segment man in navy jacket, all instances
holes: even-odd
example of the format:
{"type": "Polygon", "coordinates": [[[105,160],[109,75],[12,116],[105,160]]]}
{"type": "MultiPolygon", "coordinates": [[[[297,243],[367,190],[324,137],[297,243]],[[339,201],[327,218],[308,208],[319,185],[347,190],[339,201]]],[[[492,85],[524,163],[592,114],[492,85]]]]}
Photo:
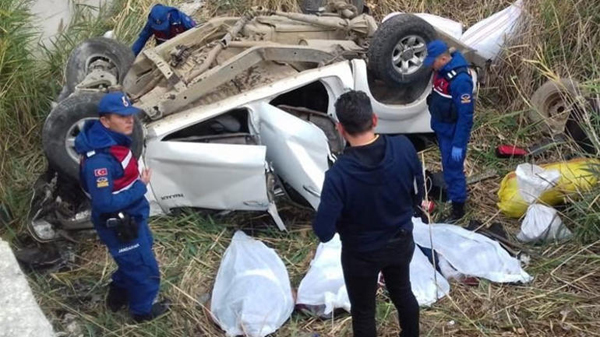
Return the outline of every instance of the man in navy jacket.
{"type": "Polygon", "coordinates": [[[92,212],[92,221],[100,239],[106,245],[118,268],[113,274],[107,298],[107,306],[114,312],[127,305],[134,319],[139,322],[149,320],[159,316],[168,310],[168,301],[155,303],[160,284],[160,275],[158,265],[152,250],[153,238],[147,223],[149,215],[149,204],[145,196],[151,173],[148,169],[139,174],[138,161],[130,150],[134,121],[134,117],[140,110],[134,107],[124,93],[116,92],[104,95],[98,106],[100,119],[87,122],[75,142],[76,151],[82,156],[80,175],[81,185],[91,198],[92,212]]]}
{"type": "Polygon", "coordinates": [[[375,315],[378,274],[382,272],[392,301],[397,308],[403,337],[419,336],[419,307],[411,289],[409,274],[409,266],[415,247],[412,235],[412,217],[422,201],[424,193],[422,169],[415,148],[405,136],[391,137],[375,134],[374,130],[377,125],[377,116],[373,113],[369,97],[364,92],[351,91],[342,95],[335,104],[339,131],[350,145],[326,174],[322,190],[321,201],[312,227],[321,242],[328,242],[338,231],[342,244],[342,264],[346,286],[351,304],[354,336],[376,337],[375,315]]]}
{"type": "Polygon", "coordinates": [[[194,20],[174,7],[165,6],[157,3],[150,11],[147,22],[143,29],[140,33],[138,38],[132,46],[133,53],[137,56],[141,51],[150,37],[154,35],[157,45],[158,45],[196,26],[194,20]]]}
{"type": "Polygon", "coordinates": [[[428,103],[431,116],[431,127],[436,134],[441,154],[444,178],[452,205],[452,213],[447,222],[454,222],[463,217],[465,213],[464,208],[467,197],[466,178],[464,172],[464,162],[473,122],[475,100],[473,96],[473,80],[469,72],[469,66],[463,55],[458,52],[450,53],[447,45],[442,40],[436,40],[429,43],[427,47],[428,54],[424,62],[425,66],[433,68],[435,72],[432,92],[428,98],[428,103]]]}

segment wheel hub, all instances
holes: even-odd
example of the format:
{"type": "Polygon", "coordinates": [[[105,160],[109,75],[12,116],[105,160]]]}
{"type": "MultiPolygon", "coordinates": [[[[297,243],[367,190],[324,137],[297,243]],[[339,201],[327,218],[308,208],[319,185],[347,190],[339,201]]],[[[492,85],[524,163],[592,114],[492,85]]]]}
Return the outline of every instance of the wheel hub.
{"type": "Polygon", "coordinates": [[[403,75],[410,75],[420,70],[423,64],[423,62],[426,56],[426,42],[423,37],[416,35],[412,35],[401,38],[395,47],[392,53],[392,63],[397,72],[403,75]]]}
{"type": "Polygon", "coordinates": [[[78,134],[83,130],[85,123],[89,120],[94,120],[99,118],[83,118],[76,123],[71,126],[65,136],[65,147],[68,154],[75,162],[79,162],[79,155],[75,149],[75,140],[78,134]]]}
{"type": "Polygon", "coordinates": [[[415,55],[414,51],[411,49],[409,49],[402,52],[401,58],[405,61],[407,61],[413,58],[415,55]]]}

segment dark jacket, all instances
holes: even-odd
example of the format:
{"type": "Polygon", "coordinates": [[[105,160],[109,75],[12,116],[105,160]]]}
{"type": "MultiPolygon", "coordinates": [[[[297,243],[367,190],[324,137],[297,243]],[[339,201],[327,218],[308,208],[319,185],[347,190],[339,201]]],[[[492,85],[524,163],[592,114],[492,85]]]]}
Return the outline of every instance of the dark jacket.
{"type": "Polygon", "coordinates": [[[328,242],[338,231],[345,250],[362,251],[374,251],[384,246],[386,242],[402,229],[412,232],[412,216],[423,198],[424,192],[422,169],[415,148],[405,136],[392,137],[381,134],[376,142],[365,146],[348,148],[326,174],[321,195],[321,200],[313,226],[314,231],[322,242],[328,242]]]}
{"type": "Polygon", "coordinates": [[[128,136],[114,132],[106,128],[98,121],[86,122],[83,130],[77,137],[75,143],[76,151],[83,156],[80,172],[80,180],[83,188],[91,196],[92,212],[92,219],[95,225],[103,224],[100,219],[102,214],[118,212],[124,212],[135,218],[139,222],[147,220],[149,213],[149,205],[144,195],[147,190],[146,186],[139,178],[139,173],[137,167],[137,158],[130,156],[127,167],[123,167],[123,163],[116,157],[122,153],[126,156],[132,141],[128,136]]]}
{"type": "Polygon", "coordinates": [[[434,75],[433,91],[428,101],[431,115],[431,128],[439,135],[443,137],[452,139],[452,146],[465,149],[469,140],[472,127],[475,102],[473,95],[473,81],[468,71],[468,63],[459,52],[452,53],[452,60],[443,68],[434,75]]]}

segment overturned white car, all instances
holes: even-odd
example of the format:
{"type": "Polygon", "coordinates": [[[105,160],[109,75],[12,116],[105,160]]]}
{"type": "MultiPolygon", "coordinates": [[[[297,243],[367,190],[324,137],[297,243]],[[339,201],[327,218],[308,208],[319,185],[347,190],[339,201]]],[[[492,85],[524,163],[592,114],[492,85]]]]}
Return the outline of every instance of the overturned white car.
{"type": "Polygon", "coordinates": [[[152,206],[152,214],[167,213],[174,208],[187,207],[222,210],[250,210],[269,211],[280,229],[286,228],[277,213],[275,194],[286,194],[298,203],[317,208],[325,172],[345,145],[335,128],[334,103],[341,94],[351,89],[364,91],[371,97],[374,110],[380,119],[377,132],[389,134],[431,133],[426,98],[431,90],[431,71],[421,66],[426,54],[426,43],[439,37],[463,52],[476,70],[485,67],[486,60],[467,47],[413,15],[403,14],[388,20],[378,27],[374,19],[351,5],[340,5],[318,15],[273,12],[257,9],[240,18],[215,18],[159,46],[144,50],[134,63],[129,48],[109,39],[91,39],[74,50],[67,65],[67,83],[58,104],[47,118],[43,133],[44,149],[53,172],[39,183],[32,205],[30,229],[38,241],[52,241],[68,230],[90,228],[87,206],[77,188],[61,188],[61,184],[77,182],[78,158],[74,150],[74,140],[86,119],[96,118],[96,104],[105,91],[124,89],[135,104],[145,111],[134,132],[134,153],[139,156],[140,166],[153,168],[153,175],[147,196],[152,206]]]}

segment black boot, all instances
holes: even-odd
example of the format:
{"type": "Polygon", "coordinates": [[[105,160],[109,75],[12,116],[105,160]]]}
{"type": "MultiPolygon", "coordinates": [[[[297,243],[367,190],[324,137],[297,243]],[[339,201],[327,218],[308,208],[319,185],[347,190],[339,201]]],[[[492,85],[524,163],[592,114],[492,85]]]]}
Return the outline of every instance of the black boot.
{"type": "Polygon", "coordinates": [[[106,298],[106,305],[112,312],[116,312],[128,304],[128,299],[127,290],[123,288],[118,287],[112,283],[109,283],[109,289],[108,294],[106,298]]]}
{"type": "Polygon", "coordinates": [[[466,203],[462,202],[463,203],[456,202],[452,202],[452,211],[450,216],[446,222],[452,224],[457,222],[464,217],[465,213],[464,207],[466,203]]]}
{"type": "Polygon", "coordinates": [[[132,315],[133,319],[138,323],[152,320],[166,313],[170,309],[171,301],[167,299],[163,300],[164,301],[154,303],[151,309],[150,313],[142,315],[132,315]]]}

